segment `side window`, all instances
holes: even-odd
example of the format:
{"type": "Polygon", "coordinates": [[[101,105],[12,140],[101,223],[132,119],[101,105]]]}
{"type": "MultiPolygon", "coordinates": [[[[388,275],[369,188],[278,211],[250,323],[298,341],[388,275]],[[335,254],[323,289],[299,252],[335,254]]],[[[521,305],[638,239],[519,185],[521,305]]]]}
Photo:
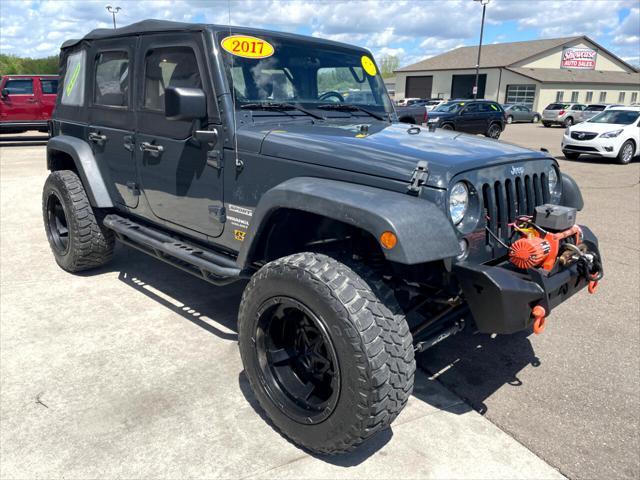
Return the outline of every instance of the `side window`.
{"type": "Polygon", "coordinates": [[[480,105],[476,103],[472,103],[467,106],[463,113],[467,114],[470,113],[476,113],[480,111],[479,106],[480,105]]]}
{"type": "Polygon", "coordinates": [[[143,105],[145,109],[164,112],[164,90],[171,86],[177,87],[202,88],[202,83],[196,57],[194,51],[188,47],[169,47],[150,50],[147,54],[145,61],[144,100],[143,105]]]}
{"type": "MultiPolygon", "coordinates": [[[[496,113],[494,112],[499,112],[500,110],[495,104],[489,103],[482,103],[480,104],[479,105],[479,111],[482,112],[491,112],[496,113]]],[[[514,107],[514,110],[519,111],[520,111],[520,107],[514,107]]]]}
{"type": "Polygon", "coordinates": [[[18,94],[31,95],[33,94],[33,79],[13,79],[7,81],[4,87],[9,93],[14,95],[18,94]]]}
{"type": "Polygon", "coordinates": [[[129,87],[129,66],[128,53],[124,51],[101,52],[96,58],[94,93],[94,103],[98,105],[124,107],[128,107],[129,87]]]}
{"type": "Polygon", "coordinates": [[[41,78],[40,81],[41,81],[41,85],[42,93],[45,94],[57,94],[58,86],[58,79],[49,79],[41,78]]]}
{"type": "Polygon", "coordinates": [[[64,78],[62,97],[60,104],[72,106],[81,106],[84,102],[84,95],[86,67],[86,51],[81,51],[68,56],[64,78]]]}

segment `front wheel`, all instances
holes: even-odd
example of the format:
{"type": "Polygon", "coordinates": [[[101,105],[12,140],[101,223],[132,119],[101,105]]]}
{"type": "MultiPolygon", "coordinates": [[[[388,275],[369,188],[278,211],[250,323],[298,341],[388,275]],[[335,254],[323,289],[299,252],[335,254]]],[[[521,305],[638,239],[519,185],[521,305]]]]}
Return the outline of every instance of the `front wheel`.
{"type": "Polygon", "coordinates": [[[44,185],[42,201],[43,219],[48,240],[56,261],[60,267],[69,272],[77,272],[101,266],[108,262],[111,258],[114,250],[115,238],[113,232],[102,225],[99,213],[94,211],[90,204],[80,178],[72,170],[53,171],[49,176],[44,185]]]}
{"type": "Polygon", "coordinates": [[[495,123],[494,123],[490,125],[488,130],[485,135],[490,138],[494,139],[498,139],[499,138],[502,131],[502,129],[499,124],[495,123]]]}
{"type": "Polygon", "coordinates": [[[514,120],[513,116],[508,116],[506,120],[506,121],[508,124],[512,124],[514,120]]]}
{"type": "Polygon", "coordinates": [[[532,119],[532,123],[538,123],[540,121],[540,117],[538,115],[534,115],[532,119]]]}
{"type": "Polygon", "coordinates": [[[404,407],[413,387],[415,364],[411,335],[407,324],[396,303],[381,292],[382,282],[375,282],[328,256],[308,252],[291,255],[268,263],[253,276],[243,295],[238,318],[239,347],[246,375],[260,404],[278,429],[292,441],[314,452],[334,454],[351,450],[371,436],[387,427],[404,407]]]}
{"type": "Polygon", "coordinates": [[[564,124],[565,127],[569,127],[573,125],[574,123],[574,121],[572,117],[567,117],[569,118],[565,119],[564,124]]]}
{"type": "Polygon", "coordinates": [[[454,130],[454,128],[452,124],[446,123],[447,124],[443,124],[441,128],[444,130],[454,130]]]}
{"type": "Polygon", "coordinates": [[[634,144],[631,140],[627,140],[622,146],[618,154],[617,159],[618,163],[623,164],[629,164],[633,158],[635,153],[635,148],[634,144]]]}

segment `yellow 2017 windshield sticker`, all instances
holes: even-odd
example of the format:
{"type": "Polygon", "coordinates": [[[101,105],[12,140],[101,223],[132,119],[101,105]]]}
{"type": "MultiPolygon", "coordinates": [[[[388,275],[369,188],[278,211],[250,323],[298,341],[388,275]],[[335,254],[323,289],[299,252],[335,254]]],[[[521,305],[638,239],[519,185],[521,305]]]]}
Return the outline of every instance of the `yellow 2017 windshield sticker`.
{"type": "Polygon", "coordinates": [[[254,37],[242,35],[231,35],[223,39],[221,43],[222,48],[231,54],[239,57],[259,59],[269,57],[273,55],[275,50],[273,46],[268,42],[266,40],[254,37]]]}
{"type": "Polygon", "coordinates": [[[375,76],[377,73],[377,69],[373,61],[369,56],[363,55],[361,58],[361,63],[363,68],[367,74],[371,76],[375,76]]]}

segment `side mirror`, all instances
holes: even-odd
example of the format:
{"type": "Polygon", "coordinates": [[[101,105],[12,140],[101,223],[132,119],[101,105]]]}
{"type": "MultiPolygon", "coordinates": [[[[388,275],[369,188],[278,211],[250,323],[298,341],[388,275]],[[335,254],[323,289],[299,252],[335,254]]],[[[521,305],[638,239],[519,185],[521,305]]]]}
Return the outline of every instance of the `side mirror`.
{"type": "Polygon", "coordinates": [[[168,120],[188,121],[205,118],[206,114],[206,97],[204,91],[197,88],[175,87],[169,87],[165,89],[165,115],[168,120]]]}
{"type": "Polygon", "coordinates": [[[1,96],[4,98],[9,96],[9,90],[7,88],[3,88],[1,91],[1,96]]]}

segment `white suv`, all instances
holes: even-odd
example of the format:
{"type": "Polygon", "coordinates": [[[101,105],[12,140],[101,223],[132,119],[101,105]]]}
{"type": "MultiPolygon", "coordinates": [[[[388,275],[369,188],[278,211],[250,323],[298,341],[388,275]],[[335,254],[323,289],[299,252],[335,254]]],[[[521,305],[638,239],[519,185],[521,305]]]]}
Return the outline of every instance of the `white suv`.
{"type": "Polygon", "coordinates": [[[616,158],[620,164],[628,164],[640,151],[640,107],[614,107],[604,111],[585,122],[566,128],[561,146],[566,159],[577,159],[581,154],[594,155],[610,158],[616,158]]]}

